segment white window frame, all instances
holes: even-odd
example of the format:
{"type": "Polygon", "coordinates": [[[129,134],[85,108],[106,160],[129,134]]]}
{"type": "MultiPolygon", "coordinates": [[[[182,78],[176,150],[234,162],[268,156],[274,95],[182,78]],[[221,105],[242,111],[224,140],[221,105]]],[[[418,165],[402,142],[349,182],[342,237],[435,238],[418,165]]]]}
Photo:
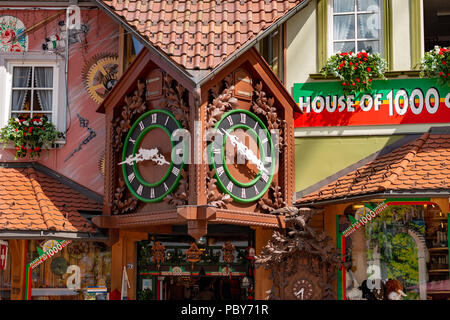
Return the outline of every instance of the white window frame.
{"type": "Polygon", "coordinates": [[[58,131],[64,132],[66,128],[66,113],[64,99],[64,59],[52,54],[36,54],[32,53],[8,54],[6,53],[0,57],[0,103],[1,107],[0,116],[0,127],[7,125],[12,113],[11,103],[13,78],[13,67],[53,67],[53,83],[52,106],[52,122],[58,131]]]}
{"type": "MultiPolygon", "coordinates": [[[[357,52],[357,43],[361,41],[372,41],[375,39],[359,38],[357,37],[358,33],[357,14],[365,14],[376,13],[372,11],[357,11],[357,0],[355,0],[355,4],[354,11],[350,12],[355,16],[355,38],[352,40],[334,40],[334,9],[333,0],[328,0],[328,34],[331,36],[328,40],[328,57],[329,57],[335,54],[334,49],[334,42],[349,42],[353,41],[355,44],[355,52],[357,52]]],[[[380,27],[379,32],[379,41],[380,53],[383,58],[384,56],[384,14],[383,5],[384,0],[379,0],[379,23],[380,27]]],[[[350,11],[345,13],[336,13],[336,15],[349,15],[350,11]]]]}

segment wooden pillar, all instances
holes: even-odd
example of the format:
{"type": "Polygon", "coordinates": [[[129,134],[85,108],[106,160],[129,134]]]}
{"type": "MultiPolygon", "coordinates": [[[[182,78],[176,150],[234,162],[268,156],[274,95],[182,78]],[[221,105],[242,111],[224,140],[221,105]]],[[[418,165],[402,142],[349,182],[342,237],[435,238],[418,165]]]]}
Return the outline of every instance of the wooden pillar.
{"type": "Polygon", "coordinates": [[[27,240],[8,240],[9,246],[9,253],[7,253],[11,255],[11,300],[24,300],[25,273],[26,259],[27,240]]]}
{"type": "Polygon", "coordinates": [[[136,242],[148,239],[148,234],[142,232],[120,231],[119,235],[119,239],[112,247],[111,285],[111,293],[116,289],[120,292],[122,287],[122,281],[123,267],[132,266],[132,268],[127,268],[126,270],[130,284],[130,288],[128,290],[128,300],[136,300],[137,276],[137,257],[136,242]]]}
{"type": "MultiPolygon", "coordinates": [[[[255,300],[265,300],[267,296],[267,291],[272,288],[272,280],[269,279],[271,274],[271,270],[266,270],[261,267],[255,269],[255,300]]],[[[259,255],[261,254],[261,249],[266,245],[268,241],[271,237],[274,229],[269,229],[257,227],[255,231],[255,246],[256,254],[259,255]]]]}

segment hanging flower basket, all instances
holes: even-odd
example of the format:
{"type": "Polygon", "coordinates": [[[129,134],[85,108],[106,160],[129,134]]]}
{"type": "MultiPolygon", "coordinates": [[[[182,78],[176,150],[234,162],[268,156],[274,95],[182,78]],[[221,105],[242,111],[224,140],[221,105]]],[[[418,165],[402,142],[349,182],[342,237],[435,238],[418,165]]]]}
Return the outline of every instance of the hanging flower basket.
{"type": "Polygon", "coordinates": [[[4,143],[4,150],[9,142],[14,143],[16,151],[15,155],[15,159],[20,158],[24,158],[28,155],[32,159],[41,157],[40,156],[43,146],[49,146],[55,142],[57,138],[63,137],[63,134],[57,131],[54,125],[48,121],[46,117],[33,117],[32,119],[28,118],[11,118],[6,126],[0,130],[0,141],[4,143]]]}
{"type": "Polygon", "coordinates": [[[387,68],[387,62],[377,53],[371,54],[363,50],[363,51],[357,53],[351,52],[339,52],[329,58],[326,64],[320,72],[323,76],[333,75],[341,79],[343,88],[345,94],[353,94],[359,92],[371,91],[372,81],[375,78],[383,78],[387,68]]]}
{"type": "Polygon", "coordinates": [[[450,48],[442,48],[436,45],[432,51],[426,52],[422,61],[420,69],[421,69],[420,76],[423,77],[437,78],[439,83],[443,85],[448,84],[450,87],[450,48]]]}

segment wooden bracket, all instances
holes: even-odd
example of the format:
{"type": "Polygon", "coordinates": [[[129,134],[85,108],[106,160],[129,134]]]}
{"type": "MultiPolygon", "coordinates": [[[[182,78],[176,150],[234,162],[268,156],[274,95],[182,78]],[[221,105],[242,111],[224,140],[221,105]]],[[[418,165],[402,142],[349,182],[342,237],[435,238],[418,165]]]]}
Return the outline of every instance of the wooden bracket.
{"type": "Polygon", "coordinates": [[[201,237],[207,234],[207,230],[208,220],[212,220],[215,219],[216,211],[216,206],[185,206],[177,208],[178,216],[181,218],[187,220],[188,230],[188,234],[197,240],[201,237]]]}

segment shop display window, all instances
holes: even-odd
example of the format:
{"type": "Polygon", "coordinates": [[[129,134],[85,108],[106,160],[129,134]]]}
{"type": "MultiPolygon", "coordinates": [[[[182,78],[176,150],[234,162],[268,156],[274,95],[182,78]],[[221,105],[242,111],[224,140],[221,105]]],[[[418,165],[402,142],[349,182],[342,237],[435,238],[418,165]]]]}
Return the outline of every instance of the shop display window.
{"type": "MultiPolygon", "coordinates": [[[[345,253],[346,271],[343,277],[343,290],[347,300],[423,300],[450,299],[448,221],[448,217],[435,205],[402,205],[388,207],[376,217],[354,232],[344,240],[345,246],[345,253]]],[[[359,219],[367,209],[362,206],[347,207],[346,214],[339,219],[339,229],[341,233],[354,221],[359,219]]]]}
{"type": "Polygon", "coordinates": [[[161,235],[152,235],[149,240],[138,242],[138,281],[137,300],[248,300],[253,298],[254,276],[254,251],[248,234],[229,236],[204,236],[197,241],[189,236],[161,235]]]}
{"type": "MultiPolygon", "coordinates": [[[[106,245],[100,242],[72,241],[70,244],[52,257],[38,266],[32,271],[31,282],[31,298],[34,300],[107,300],[107,292],[110,292],[111,250],[106,245]]],[[[45,240],[41,241],[31,240],[28,244],[27,262],[29,263],[39,256],[39,250],[45,251],[50,248],[55,240],[45,240]]]]}

